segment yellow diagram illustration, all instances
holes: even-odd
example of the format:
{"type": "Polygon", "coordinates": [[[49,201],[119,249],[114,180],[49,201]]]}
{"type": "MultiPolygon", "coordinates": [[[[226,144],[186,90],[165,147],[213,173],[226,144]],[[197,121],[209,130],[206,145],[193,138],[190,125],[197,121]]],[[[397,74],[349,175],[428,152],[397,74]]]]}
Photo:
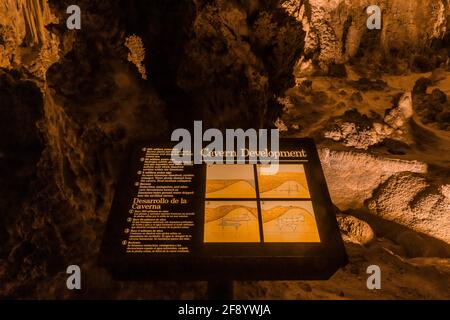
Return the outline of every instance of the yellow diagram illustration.
{"type": "Polygon", "coordinates": [[[312,203],[308,201],[309,202],[276,202],[264,201],[261,203],[264,238],[264,242],[320,242],[320,239],[312,205],[312,203]]]}
{"type": "Polygon", "coordinates": [[[252,165],[207,165],[206,186],[206,198],[255,198],[256,196],[254,174],[254,170],[252,165]]]}
{"type": "Polygon", "coordinates": [[[217,201],[207,201],[205,204],[205,217],[204,242],[209,243],[251,242],[260,242],[258,215],[257,206],[256,202],[250,201],[237,201],[233,202],[217,201]]]}
{"type": "Polygon", "coordinates": [[[288,164],[281,164],[277,173],[272,175],[262,174],[258,169],[258,179],[260,198],[310,198],[309,190],[303,164],[296,164],[292,165],[288,164]]]}

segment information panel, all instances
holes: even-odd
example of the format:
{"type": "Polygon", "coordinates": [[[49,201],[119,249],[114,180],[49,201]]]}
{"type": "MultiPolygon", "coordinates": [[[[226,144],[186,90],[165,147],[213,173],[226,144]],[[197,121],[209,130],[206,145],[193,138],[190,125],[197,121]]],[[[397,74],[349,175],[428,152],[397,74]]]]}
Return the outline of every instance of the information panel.
{"type": "Polygon", "coordinates": [[[173,146],[155,143],[142,143],[134,148],[129,164],[125,168],[123,178],[118,184],[101,251],[100,262],[118,278],[168,280],[174,279],[197,280],[223,279],[250,280],[327,279],[340,267],[346,264],[347,259],[315,146],[311,139],[282,139],[280,143],[279,166],[275,172],[267,169],[268,164],[223,164],[179,165],[172,163],[171,156],[173,146]]]}

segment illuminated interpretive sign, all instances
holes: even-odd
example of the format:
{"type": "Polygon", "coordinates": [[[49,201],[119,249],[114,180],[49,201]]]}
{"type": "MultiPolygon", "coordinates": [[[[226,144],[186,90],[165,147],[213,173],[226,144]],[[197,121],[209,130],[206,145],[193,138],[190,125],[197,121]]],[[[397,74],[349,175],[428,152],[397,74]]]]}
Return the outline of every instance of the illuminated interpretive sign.
{"type": "Polygon", "coordinates": [[[199,165],[173,163],[171,159],[172,145],[150,143],[137,145],[131,155],[131,159],[117,188],[102,247],[100,262],[117,277],[123,279],[186,280],[206,280],[217,279],[252,280],[327,279],[348,260],[344,248],[314,142],[310,139],[280,139],[278,170],[263,170],[267,164],[255,163],[216,164],[210,163],[199,165]]]}

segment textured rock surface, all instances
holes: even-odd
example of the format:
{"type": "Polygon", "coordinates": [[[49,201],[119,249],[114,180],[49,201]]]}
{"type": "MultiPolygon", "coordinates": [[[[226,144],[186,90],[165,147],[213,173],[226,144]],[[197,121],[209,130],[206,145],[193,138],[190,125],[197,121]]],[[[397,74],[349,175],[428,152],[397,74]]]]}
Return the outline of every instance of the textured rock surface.
{"type": "Polygon", "coordinates": [[[2,196],[0,200],[0,237],[3,244],[0,248],[0,261],[9,254],[10,247],[6,244],[14,241],[11,228],[24,215],[22,206],[24,197],[30,196],[33,186],[30,182],[37,178],[35,166],[41,155],[43,146],[38,134],[37,122],[42,120],[43,116],[42,110],[43,104],[41,94],[37,86],[32,82],[19,79],[14,75],[0,70],[0,134],[2,138],[0,142],[0,192],[2,196]],[[20,131],[16,126],[19,121],[23,125],[20,131]]]}
{"type": "Polygon", "coordinates": [[[370,219],[345,215],[338,217],[348,245],[350,264],[328,282],[239,283],[236,298],[448,298],[448,260],[431,257],[447,257],[448,231],[448,148],[439,130],[446,129],[448,46],[449,1],[379,1],[384,13],[382,31],[367,31],[365,8],[370,1],[290,0],[286,1],[164,0],[79,0],[82,11],[82,30],[74,32],[65,29],[66,9],[72,2],[68,0],[0,0],[0,171],[0,242],[0,298],[204,298],[206,284],[152,283],[128,283],[115,281],[95,263],[121,162],[132,141],[165,136],[174,128],[191,127],[193,120],[202,119],[206,125],[222,128],[271,126],[275,122],[289,134],[296,133],[317,136],[324,170],[333,200],[340,209],[359,209],[368,203],[387,230],[376,229],[370,219]],[[69,264],[81,265],[87,285],[79,296],[65,289],[66,268],[69,264]],[[387,277],[383,292],[369,292],[365,286],[365,267],[379,263],[387,277]],[[410,82],[409,78],[380,79],[384,73],[407,73],[411,71],[433,71],[428,81],[410,82]],[[324,128],[330,123],[346,130],[342,139],[323,139],[324,128]],[[410,109],[431,121],[414,126],[410,109]],[[402,232],[388,225],[389,220],[402,225],[402,232]],[[438,247],[429,236],[444,240],[438,247]],[[282,104],[291,111],[281,114],[282,104]],[[319,75],[330,75],[326,81],[319,75]]]}
{"type": "Polygon", "coordinates": [[[450,131],[450,100],[445,92],[442,91],[438,88],[434,88],[430,94],[426,90],[433,84],[432,77],[430,78],[421,78],[416,83],[413,90],[414,108],[423,123],[428,125],[432,125],[436,128],[442,130],[450,131]]]}
{"type": "Polygon", "coordinates": [[[393,71],[402,70],[402,66],[423,69],[431,69],[446,61],[435,52],[430,60],[423,56],[424,52],[431,53],[428,49],[433,42],[440,41],[448,41],[446,37],[449,31],[450,12],[448,0],[436,1],[407,1],[397,0],[381,1],[377,2],[383,13],[382,30],[371,31],[367,29],[367,17],[366,8],[374,3],[368,0],[350,1],[328,0],[310,0],[303,8],[300,0],[289,0],[285,5],[296,19],[302,22],[307,31],[306,44],[306,58],[311,58],[328,71],[329,65],[346,63],[353,58],[363,64],[371,64],[373,72],[380,67],[389,68],[393,71]]]}
{"type": "Polygon", "coordinates": [[[13,68],[24,69],[28,74],[27,76],[41,81],[45,79],[45,74],[47,70],[58,58],[58,49],[59,41],[57,36],[45,29],[45,26],[58,21],[52,13],[48,5],[47,0],[4,0],[0,2],[0,68],[13,69],[13,68]]]}
{"type": "Polygon", "coordinates": [[[369,201],[368,206],[373,213],[387,220],[396,222],[417,231],[425,233],[450,243],[450,199],[444,190],[448,190],[448,185],[440,186],[437,187],[432,185],[422,176],[407,172],[394,175],[377,190],[373,198],[369,201]]]}
{"type": "Polygon", "coordinates": [[[396,246],[388,241],[379,240],[367,247],[351,244],[346,244],[346,249],[349,255],[350,261],[349,265],[338,271],[329,281],[313,281],[253,282],[237,283],[235,289],[237,299],[294,299],[298,300],[319,299],[386,299],[390,300],[403,299],[449,299],[448,288],[450,284],[450,265],[448,259],[426,258],[407,259],[392,253],[392,248],[396,246]],[[366,282],[367,278],[366,268],[373,264],[380,266],[383,275],[382,280],[382,290],[367,290],[366,282]]]}
{"type": "Polygon", "coordinates": [[[344,215],[340,214],[336,216],[342,236],[344,241],[363,245],[367,244],[375,238],[375,234],[369,224],[354,217],[349,215],[344,215]]]}

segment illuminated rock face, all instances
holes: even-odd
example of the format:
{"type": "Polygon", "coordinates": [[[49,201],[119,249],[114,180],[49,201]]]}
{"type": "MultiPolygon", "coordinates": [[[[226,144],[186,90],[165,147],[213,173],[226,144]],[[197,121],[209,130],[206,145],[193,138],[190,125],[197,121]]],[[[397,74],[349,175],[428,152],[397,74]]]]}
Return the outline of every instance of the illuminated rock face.
{"type": "Polygon", "coordinates": [[[426,174],[427,170],[427,164],[416,161],[403,161],[399,160],[373,156],[373,155],[361,153],[332,151],[326,148],[320,150],[319,154],[333,203],[340,209],[344,210],[363,207],[365,201],[371,198],[374,190],[392,176],[402,172],[409,172],[426,174]]]}
{"type": "Polygon", "coordinates": [[[58,49],[59,41],[57,36],[48,31],[45,27],[51,23],[55,23],[58,21],[52,13],[46,0],[5,0],[0,2],[0,41],[0,60],[0,67],[9,69],[23,67],[35,77],[39,80],[45,80],[45,73],[50,66],[58,60],[58,49]]]}
{"type": "MultiPolygon", "coordinates": [[[[365,9],[372,1],[281,0],[278,7],[261,0],[240,1],[240,5],[230,1],[128,0],[77,0],[82,10],[82,30],[74,32],[65,29],[66,7],[74,3],[69,0],[0,0],[0,68],[8,71],[0,71],[0,94],[5,95],[0,112],[2,129],[13,133],[12,138],[0,143],[0,161],[8,164],[8,174],[3,175],[0,190],[10,201],[1,199],[0,236],[0,282],[7,284],[0,289],[0,297],[23,297],[23,291],[30,297],[72,297],[65,287],[65,266],[74,263],[82,265],[87,282],[98,283],[98,287],[87,289],[85,297],[203,297],[202,287],[165,284],[162,289],[151,285],[115,283],[94,263],[125,150],[133,141],[167,136],[174,128],[184,127],[191,128],[193,120],[203,119],[205,126],[224,128],[271,126],[280,114],[279,97],[295,84],[295,76],[314,74],[346,77],[346,68],[351,64],[366,76],[414,71],[429,71],[440,65],[445,68],[449,45],[449,4],[447,0],[414,1],[394,0],[378,1],[383,11],[383,30],[367,31],[365,9]],[[140,37],[131,50],[125,45],[132,34],[140,37]],[[4,147],[14,144],[20,152],[10,152],[4,147]],[[27,95],[34,99],[14,98],[27,95]]],[[[379,141],[375,126],[376,140],[364,141],[360,150],[341,151],[342,145],[338,140],[328,152],[322,149],[321,156],[333,200],[341,210],[358,209],[370,200],[373,214],[448,242],[448,181],[436,184],[437,188],[411,202],[395,193],[403,194],[411,181],[403,177],[402,172],[414,173],[417,181],[428,174],[426,162],[436,159],[421,158],[415,153],[400,161],[391,155],[376,157],[368,154],[379,141]]],[[[346,216],[343,222],[343,230],[353,242],[368,244],[372,238],[371,228],[346,216]]],[[[393,243],[383,244],[383,252],[360,247],[355,254],[377,259],[387,254],[385,247],[399,254],[412,249],[403,244],[416,237],[416,231],[393,243]]],[[[338,276],[338,285],[352,278],[354,267],[364,273],[362,263],[355,257],[349,269],[338,276]]],[[[324,98],[313,94],[311,104],[304,104],[314,114],[324,98]]],[[[355,289],[361,283],[353,283],[348,296],[372,298],[355,289]]],[[[347,106],[366,109],[373,100],[363,100],[347,106]]],[[[326,120],[338,115],[334,106],[320,115],[326,120]]],[[[431,100],[424,91],[418,106],[422,109],[431,100]]],[[[318,287],[314,297],[335,297],[318,287]]],[[[448,151],[439,139],[432,147],[440,146],[440,157],[448,151]]],[[[388,297],[395,297],[395,290],[412,283],[397,284],[388,297]]],[[[385,260],[394,259],[394,265],[404,266],[403,262],[389,255],[385,260]]],[[[416,143],[427,150],[426,141],[422,136],[416,143]]],[[[398,120],[392,112],[390,120],[382,118],[379,123],[398,120]]],[[[439,120],[435,127],[445,128],[447,122],[439,120]]],[[[294,125],[314,130],[299,120],[294,125]]],[[[382,88],[377,95],[391,95],[382,88]]],[[[434,297],[449,298],[433,292],[434,297]]]]}

